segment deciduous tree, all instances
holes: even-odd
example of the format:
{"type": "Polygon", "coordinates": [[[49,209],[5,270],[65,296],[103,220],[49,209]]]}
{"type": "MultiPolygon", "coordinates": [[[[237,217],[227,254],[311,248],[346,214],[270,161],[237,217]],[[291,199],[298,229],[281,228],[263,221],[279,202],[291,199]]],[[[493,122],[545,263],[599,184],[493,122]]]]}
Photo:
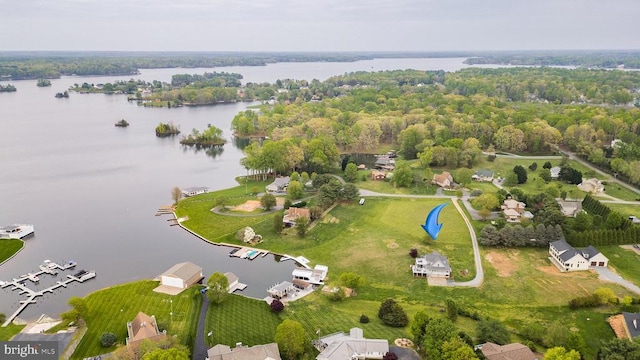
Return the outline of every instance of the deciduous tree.
{"type": "Polygon", "coordinates": [[[304,329],[300,323],[296,321],[288,319],[286,319],[278,325],[275,332],[275,340],[280,350],[285,356],[286,360],[293,360],[298,358],[304,353],[306,345],[305,334],[304,329]]]}
{"type": "Polygon", "coordinates": [[[227,277],[223,274],[219,272],[216,272],[211,275],[207,281],[208,290],[207,291],[207,296],[210,302],[214,304],[218,304],[222,303],[228,294],[228,287],[229,285],[227,277]]]}

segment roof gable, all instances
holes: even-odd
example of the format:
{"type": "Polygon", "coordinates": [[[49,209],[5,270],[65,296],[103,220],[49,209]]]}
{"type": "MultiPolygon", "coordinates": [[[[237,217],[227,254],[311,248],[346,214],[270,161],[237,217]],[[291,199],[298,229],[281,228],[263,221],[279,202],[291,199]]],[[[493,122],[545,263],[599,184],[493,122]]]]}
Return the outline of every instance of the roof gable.
{"type": "Polygon", "coordinates": [[[182,263],[178,263],[161,275],[164,276],[170,276],[174,277],[179,278],[185,281],[189,279],[193,276],[202,272],[202,268],[190,262],[184,262],[182,263]]]}

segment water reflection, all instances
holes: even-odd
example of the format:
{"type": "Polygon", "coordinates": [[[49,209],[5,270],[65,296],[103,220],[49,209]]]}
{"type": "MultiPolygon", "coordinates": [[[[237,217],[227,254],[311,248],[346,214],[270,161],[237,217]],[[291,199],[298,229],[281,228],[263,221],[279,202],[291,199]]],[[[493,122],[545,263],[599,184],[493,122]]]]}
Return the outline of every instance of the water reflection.
{"type": "Polygon", "coordinates": [[[222,146],[212,146],[192,145],[182,145],[183,152],[187,152],[189,150],[193,150],[194,153],[198,153],[202,151],[208,156],[212,158],[215,158],[221,155],[224,151],[224,147],[222,146]]]}
{"type": "Polygon", "coordinates": [[[242,150],[251,143],[251,139],[246,137],[239,137],[235,136],[233,137],[232,138],[232,142],[234,146],[235,147],[241,150],[242,150]]]}

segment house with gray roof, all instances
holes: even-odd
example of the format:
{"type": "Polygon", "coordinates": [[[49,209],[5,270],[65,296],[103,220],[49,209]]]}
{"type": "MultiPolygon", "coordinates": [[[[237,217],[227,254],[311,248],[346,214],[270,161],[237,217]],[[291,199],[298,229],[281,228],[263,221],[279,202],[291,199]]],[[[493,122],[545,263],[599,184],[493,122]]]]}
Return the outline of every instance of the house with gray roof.
{"type": "Polygon", "coordinates": [[[624,325],[624,329],[628,338],[632,341],[640,336],[640,313],[635,313],[623,312],[624,325]]]}
{"type": "Polygon", "coordinates": [[[519,343],[514,343],[503,345],[502,346],[491,342],[487,342],[480,347],[482,354],[489,360],[536,360],[537,358],[535,354],[531,351],[529,347],[519,343]]]}
{"type": "Polygon", "coordinates": [[[189,187],[181,189],[182,195],[185,197],[189,197],[201,194],[205,194],[209,191],[208,187],[189,187]]]}
{"type": "Polygon", "coordinates": [[[494,178],[494,173],[492,170],[486,169],[481,169],[476,171],[474,175],[472,175],[472,179],[476,181],[483,182],[492,182],[494,178]]]}
{"type": "Polygon", "coordinates": [[[550,173],[551,177],[553,180],[557,180],[559,178],[561,170],[561,167],[557,166],[553,166],[555,167],[550,168],[550,173]]]}
{"type": "Polygon", "coordinates": [[[287,177],[279,177],[275,179],[273,183],[267,185],[266,190],[268,192],[276,192],[280,193],[285,192],[287,188],[290,181],[290,176],[285,176],[287,177]]]}
{"type": "Polygon", "coordinates": [[[593,246],[590,246],[584,249],[577,249],[573,247],[564,240],[559,240],[549,244],[549,252],[551,261],[563,272],[587,270],[591,267],[604,267],[608,266],[608,258],[593,246]]]}
{"type": "Polygon", "coordinates": [[[316,358],[318,360],[348,360],[381,359],[389,350],[388,340],[384,339],[368,339],[364,338],[362,328],[352,328],[348,335],[342,332],[336,333],[321,337],[319,340],[314,340],[313,344],[320,353],[316,358]]]}
{"type": "Polygon", "coordinates": [[[415,264],[411,266],[412,270],[414,276],[439,277],[446,278],[450,278],[451,274],[451,269],[447,257],[440,255],[437,251],[433,251],[432,253],[424,255],[415,259],[415,264]]]}
{"type": "Polygon", "coordinates": [[[232,348],[227,345],[222,344],[218,344],[207,350],[207,360],[281,360],[279,349],[277,343],[272,343],[261,345],[257,345],[250,347],[238,343],[235,348],[232,348]]]}

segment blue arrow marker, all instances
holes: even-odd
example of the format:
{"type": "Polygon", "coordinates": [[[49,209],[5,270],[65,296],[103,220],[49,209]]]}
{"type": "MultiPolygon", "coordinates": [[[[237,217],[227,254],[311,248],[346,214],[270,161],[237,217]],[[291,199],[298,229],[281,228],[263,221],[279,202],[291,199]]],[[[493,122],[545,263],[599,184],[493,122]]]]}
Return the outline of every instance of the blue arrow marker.
{"type": "Polygon", "coordinates": [[[430,236],[435,242],[439,233],[443,225],[442,223],[438,223],[438,217],[440,212],[445,206],[450,203],[444,203],[437,206],[433,209],[431,211],[426,218],[424,225],[420,225],[430,236]]]}

